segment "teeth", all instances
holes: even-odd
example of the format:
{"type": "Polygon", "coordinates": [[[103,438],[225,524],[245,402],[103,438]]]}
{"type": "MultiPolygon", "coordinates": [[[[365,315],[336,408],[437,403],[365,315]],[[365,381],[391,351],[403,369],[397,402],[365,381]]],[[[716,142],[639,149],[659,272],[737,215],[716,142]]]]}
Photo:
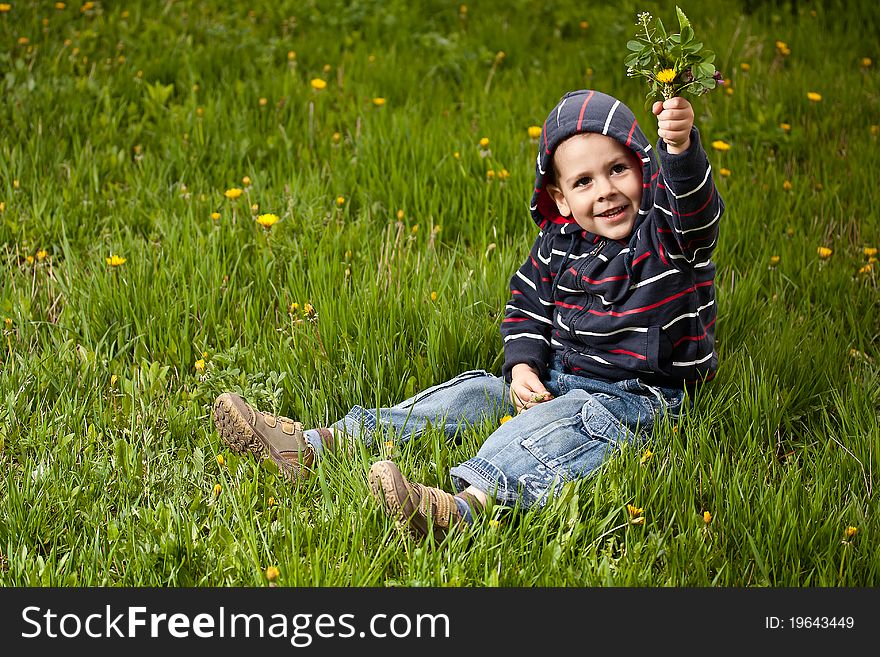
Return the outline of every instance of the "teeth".
{"type": "Polygon", "coordinates": [[[623,207],[617,207],[607,211],[606,211],[597,215],[602,217],[611,216],[620,212],[622,208],[623,207]]]}

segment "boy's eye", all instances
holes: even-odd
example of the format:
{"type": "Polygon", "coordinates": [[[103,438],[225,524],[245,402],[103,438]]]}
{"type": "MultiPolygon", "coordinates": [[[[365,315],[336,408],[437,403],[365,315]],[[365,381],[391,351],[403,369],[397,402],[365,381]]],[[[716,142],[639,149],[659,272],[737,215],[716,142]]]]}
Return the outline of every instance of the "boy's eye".
{"type": "Polygon", "coordinates": [[[617,174],[622,173],[627,170],[627,166],[623,164],[616,164],[611,169],[612,173],[617,174]]]}
{"type": "Polygon", "coordinates": [[[586,185],[590,183],[591,182],[591,178],[587,177],[580,177],[576,182],[574,187],[578,187],[586,185]]]}

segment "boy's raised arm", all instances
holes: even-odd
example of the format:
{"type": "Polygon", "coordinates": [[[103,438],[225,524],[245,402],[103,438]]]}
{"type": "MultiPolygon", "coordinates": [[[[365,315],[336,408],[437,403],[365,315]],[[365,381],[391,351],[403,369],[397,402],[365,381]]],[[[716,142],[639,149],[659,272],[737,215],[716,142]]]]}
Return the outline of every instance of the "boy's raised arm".
{"type": "Polygon", "coordinates": [[[652,110],[658,121],[658,134],[664,148],[658,148],[663,179],[655,203],[659,218],[670,227],[665,231],[671,239],[664,240],[673,256],[679,253],[687,262],[694,263],[710,257],[717,242],[720,217],[724,210],[724,204],[715,186],[711,173],[711,167],[701,143],[699,132],[694,125],[694,110],[685,98],[675,97],[662,102],[655,102],[652,110]]]}

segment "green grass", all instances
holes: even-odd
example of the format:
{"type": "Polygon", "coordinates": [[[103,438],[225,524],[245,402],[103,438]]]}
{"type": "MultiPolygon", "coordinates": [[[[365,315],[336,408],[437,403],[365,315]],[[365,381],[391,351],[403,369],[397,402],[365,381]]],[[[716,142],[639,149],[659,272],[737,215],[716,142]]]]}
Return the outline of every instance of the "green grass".
{"type": "Polygon", "coordinates": [[[726,140],[733,148],[710,154],[727,207],[717,252],[720,372],[681,425],[658,425],[645,464],[640,449],[626,449],[593,478],[570,487],[544,511],[496,510],[471,536],[451,536],[443,546],[403,542],[369,497],[365,476],[371,462],[390,453],[415,480],[451,489],[448,468],[472,455],[494,427],[475,427],[451,444],[432,432],[420,443],[322,460],[314,478],[295,489],[271,467],[226,451],[209,421],[211,402],[223,390],[237,390],[258,406],[320,425],[339,418],[353,405],[390,404],[467,369],[501,370],[499,326],[510,276],[525,257],[537,230],[528,215],[535,147],[527,135],[566,90],[591,86],[629,103],[649,135],[657,126],[644,110],[642,83],[625,77],[624,46],[642,9],[673,21],[668,7],[626,0],[597,8],[574,2],[469,3],[465,18],[455,2],[374,1],[236,5],[207,1],[121,5],[103,2],[83,13],[79,3],[17,2],[0,19],[0,60],[5,82],[0,121],[0,318],[5,319],[0,356],[0,585],[265,586],[264,568],[278,566],[281,585],[620,586],[876,586],[880,581],[875,487],[880,469],[880,309],[876,266],[864,274],[865,247],[880,247],[876,175],[880,117],[876,10],[833,3],[743,11],[736,2],[681,4],[733,86],[694,101],[703,141],[726,140]],[[253,222],[252,203],[283,218],[268,232],[253,222]],[[252,180],[240,200],[223,198],[246,175],[252,180]],[[628,523],[627,503],[644,508],[645,524],[628,523]],[[298,322],[304,304],[313,303],[318,320],[298,322]],[[507,180],[487,180],[486,170],[509,171],[507,180]],[[128,260],[113,270],[104,261],[113,253],[128,260]],[[491,154],[480,158],[478,141],[486,136],[491,154]],[[787,42],[791,55],[777,55],[775,40],[787,42]],[[329,83],[321,92],[308,84],[319,76],[329,83]],[[820,245],[834,250],[826,261],[817,256],[820,245]],[[193,367],[206,351],[204,373],[193,367]]]}

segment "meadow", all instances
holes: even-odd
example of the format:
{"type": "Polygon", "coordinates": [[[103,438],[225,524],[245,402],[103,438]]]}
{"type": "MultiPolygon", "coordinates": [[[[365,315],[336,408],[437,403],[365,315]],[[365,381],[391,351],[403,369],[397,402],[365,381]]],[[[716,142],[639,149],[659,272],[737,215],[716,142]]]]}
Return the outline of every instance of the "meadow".
{"type": "Polygon", "coordinates": [[[469,368],[500,372],[502,347],[499,332],[510,276],[526,257],[537,230],[528,213],[537,144],[529,132],[568,89],[597,88],[627,102],[653,140],[657,124],[644,107],[644,84],[627,76],[623,63],[638,11],[649,11],[674,25],[674,3],[647,2],[371,0],[233,4],[202,0],[133,3],[14,1],[0,5],[0,61],[4,85],[0,129],[0,586],[695,586],[699,587],[872,586],[880,585],[880,530],[876,502],[880,453],[880,346],[878,148],[880,137],[880,16],[869,2],[753,3],[680,2],[727,83],[692,102],[726,207],[717,251],[719,373],[682,422],[657,425],[649,445],[626,449],[590,480],[568,485],[543,511],[493,508],[471,533],[450,535],[442,544],[404,540],[370,497],[365,473],[376,458],[394,458],[414,480],[452,490],[448,469],[473,454],[495,426],[469,427],[453,443],[430,431],[419,444],[394,442],[321,460],[313,477],[295,488],[271,465],[230,453],[211,425],[211,404],[219,392],[235,390],[257,406],[318,426],[334,421],[354,405],[389,405],[469,368]]]}

